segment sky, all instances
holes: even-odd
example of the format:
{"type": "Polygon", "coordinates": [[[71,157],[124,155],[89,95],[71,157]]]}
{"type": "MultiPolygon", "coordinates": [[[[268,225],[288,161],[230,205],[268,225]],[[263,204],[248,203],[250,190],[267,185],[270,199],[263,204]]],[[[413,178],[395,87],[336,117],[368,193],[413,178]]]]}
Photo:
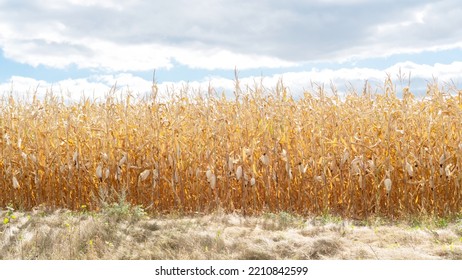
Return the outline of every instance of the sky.
{"type": "Polygon", "coordinates": [[[155,70],[155,79],[162,90],[190,87],[206,90],[209,85],[226,91],[234,88],[234,70],[237,69],[241,84],[253,84],[257,81],[273,89],[281,78],[293,95],[300,95],[314,85],[334,85],[341,91],[348,87],[361,88],[366,81],[379,89],[386,77],[390,76],[398,85],[411,83],[411,90],[417,95],[424,95],[427,82],[437,81],[443,86],[462,87],[462,3],[456,0],[308,0],[304,1],[190,0],[149,1],[135,0],[58,0],[26,1],[0,0],[0,93],[19,95],[36,91],[43,93],[50,89],[57,93],[65,93],[75,99],[82,95],[102,97],[116,84],[118,89],[143,94],[150,91],[155,70]]]}

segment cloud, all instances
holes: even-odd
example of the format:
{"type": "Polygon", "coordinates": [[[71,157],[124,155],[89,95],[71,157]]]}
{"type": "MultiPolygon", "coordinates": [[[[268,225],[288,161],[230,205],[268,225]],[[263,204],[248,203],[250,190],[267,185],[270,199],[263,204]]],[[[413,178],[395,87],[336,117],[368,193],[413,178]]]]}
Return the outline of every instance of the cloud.
{"type": "Polygon", "coordinates": [[[200,0],[196,1],[177,0],[163,1],[67,0],[27,1],[0,0],[0,47],[7,58],[34,66],[43,65],[62,69],[74,64],[78,67],[110,71],[140,71],[172,68],[176,62],[192,68],[210,69],[245,69],[265,67],[287,67],[314,61],[340,61],[440,49],[462,48],[462,29],[456,27],[462,25],[462,7],[457,0],[438,1],[420,0],[401,1],[397,0],[379,1],[347,0],[287,1],[266,0],[258,1],[231,0],[213,1],[200,0]]]}
{"type": "MultiPolygon", "coordinates": [[[[427,83],[433,82],[436,76],[442,84],[454,84],[458,89],[462,85],[462,62],[455,62],[448,64],[436,64],[432,65],[418,64],[411,62],[402,62],[382,70],[367,68],[343,68],[335,70],[329,69],[314,69],[307,71],[291,72],[265,77],[248,77],[240,78],[241,89],[245,92],[246,84],[251,88],[262,83],[263,87],[270,90],[275,88],[277,83],[282,80],[284,84],[295,97],[300,96],[303,92],[323,85],[328,89],[332,85],[336,87],[339,94],[343,94],[352,89],[361,90],[366,80],[375,89],[379,91],[385,79],[390,76],[397,86],[406,86],[410,74],[411,88],[417,96],[424,96],[427,83]],[[404,80],[403,85],[399,79],[399,72],[404,80]]],[[[141,97],[148,95],[151,91],[152,82],[131,74],[125,73],[114,75],[94,75],[88,78],[63,80],[53,84],[40,80],[16,76],[11,78],[7,83],[0,84],[0,94],[7,95],[11,94],[20,99],[27,99],[35,91],[40,98],[51,91],[55,94],[61,95],[68,100],[79,101],[83,96],[102,100],[116,85],[117,98],[129,93],[141,97]]],[[[176,92],[183,91],[191,94],[199,92],[206,93],[210,85],[218,93],[224,92],[231,96],[235,86],[234,80],[216,76],[211,76],[198,81],[163,82],[158,84],[160,96],[166,98],[176,92]]]]}

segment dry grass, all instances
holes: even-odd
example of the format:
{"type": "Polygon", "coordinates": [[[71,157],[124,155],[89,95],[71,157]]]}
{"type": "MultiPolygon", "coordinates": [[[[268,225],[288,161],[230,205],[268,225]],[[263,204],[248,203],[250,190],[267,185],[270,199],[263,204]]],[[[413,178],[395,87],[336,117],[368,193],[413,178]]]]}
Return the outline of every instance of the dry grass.
{"type": "Polygon", "coordinates": [[[393,217],[411,215],[427,215],[446,216],[458,214],[461,210],[462,150],[462,91],[443,90],[430,83],[424,100],[414,98],[408,87],[403,90],[403,98],[397,98],[394,86],[389,78],[376,95],[367,85],[362,93],[350,92],[342,99],[335,92],[328,97],[322,86],[315,92],[307,92],[299,99],[293,99],[281,82],[274,90],[267,90],[259,85],[243,90],[236,79],[235,98],[227,99],[210,88],[206,93],[199,92],[191,97],[184,89],[173,92],[168,102],[159,100],[155,84],[149,98],[137,101],[129,95],[121,100],[115,98],[115,92],[109,93],[104,101],[83,100],[77,104],[67,104],[51,93],[40,101],[33,96],[31,102],[21,102],[10,96],[0,102],[0,205],[29,210],[38,205],[76,210],[82,208],[97,210],[115,201],[123,194],[131,205],[141,205],[149,212],[209,213],[219,208],[229,212],[237,211],[243,214],[285,211],[302,214],[330,213],[353,218],[365,218],[371,215],[393,217]]]}
{"type": "Polygon", "coordinates": [[[329,259],[462,259],[462,224],[460,220],[450,223],[443,228],[436,226],[436,221],[428,220],[425,225],[413,226],[407,222],[392,225],[376,220],[370,220],[368,225],[360,225],[356,222],[330,218],[312,218],[306,219],[283,212],[276,214],[267,214],[256,217],[245,217],[235,214],[214,213],[206,215],[184,216],[166,216],[150,217],[131,209],[127,212],[114,205],[100,213],[60,211],[48,211],[40,208],[29,213],[0,211],[0,217],[11,217],[10,222],[0,226],[0,259],[171,259],[329,259]]]}

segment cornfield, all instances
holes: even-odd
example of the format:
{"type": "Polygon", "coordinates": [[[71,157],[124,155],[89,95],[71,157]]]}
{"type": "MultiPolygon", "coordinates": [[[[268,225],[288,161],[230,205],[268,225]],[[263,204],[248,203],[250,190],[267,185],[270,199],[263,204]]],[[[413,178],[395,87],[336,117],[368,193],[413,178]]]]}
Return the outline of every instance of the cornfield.
{"type": "Polygon", "coordinates": [[[417,99],[406,86],[398,98],[396,88],[389,78],[374,94],[369,86],[359,93],[352,91],[341,97],[334,91],[328,94],[323,87],[304,92],[300,98],[294,98],[280,81],[272,91],[259,85],[242,89],[238,81],[232,98],[217,93],[213,88],[192,94],[182,89],[170,94],[168,101],[159,99],[157,85],[153,84],[152,95],[138,100],[129,94],[124,98],[116,98],[115,90],[107,94],[104,100],[83,99],[79,102],[68,104],[54,94],[48,94],[41,100],[34,95],[30,101],[19,101],[11,95],[1,100],[0,111],[0,207],[10,205],[24,210],[43,205],[73,209],[99,209],[102,201],[114,201],[122,195],[133,205],[141,205],[150,211],[163,212],[179,211],[183,213],[208,212],[218,208],[249,214],[264,212],[288,211],[301,214],[331,213],[349,217],[364,217],[375,215],[391,217],[416,214],[447,215],[460,213],[462,196],[462,91],[445,92],[436,85],[428,83],[426,97],[417,99]]]}

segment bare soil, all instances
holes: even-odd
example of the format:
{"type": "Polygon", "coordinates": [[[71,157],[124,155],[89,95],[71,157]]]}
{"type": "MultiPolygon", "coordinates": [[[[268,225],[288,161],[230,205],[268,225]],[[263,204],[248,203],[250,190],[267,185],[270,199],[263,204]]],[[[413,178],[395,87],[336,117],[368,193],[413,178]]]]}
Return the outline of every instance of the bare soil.
{"type": "Polygon", "coordinates": [[[192,259],[333,259],[337,260],[348,259],[414,259],[462,259],[462,221],[457,220],[450,223],[430,221],[389,222],[378,219],[369,221],[353,221],[330,217],[305,218],[294,216],[284,212],[275,214],[270,213],[255,217],[246,217],[236,214],[215,213],[207,215],[185,216],[149,216],[141,211],[118,209],[101,213],[73,212],[65,210],[51,211],[37,209],[31,212],[0,211],[0,216],[3,222],[0,226],[0,259],[36,259],[45,260],[54,259],[192,259]]]}

